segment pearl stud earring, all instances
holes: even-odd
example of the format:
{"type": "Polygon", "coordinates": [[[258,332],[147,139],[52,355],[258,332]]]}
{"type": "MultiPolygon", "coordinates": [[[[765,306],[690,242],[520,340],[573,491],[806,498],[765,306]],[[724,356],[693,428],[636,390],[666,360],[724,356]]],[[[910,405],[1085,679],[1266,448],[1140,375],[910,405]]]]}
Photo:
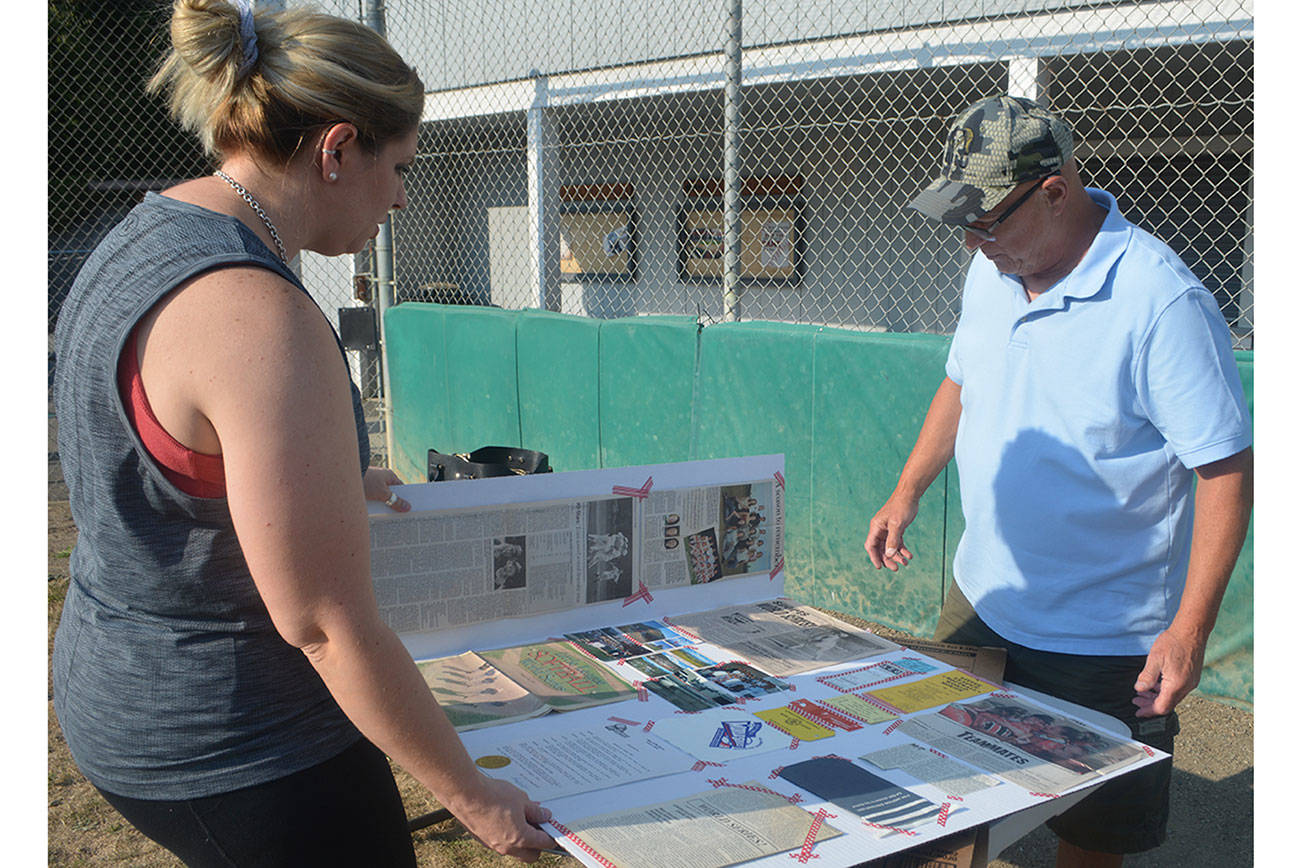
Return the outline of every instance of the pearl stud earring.
{"type": "Polygon", "coordinates": [[[333,172],[330,172],[328,176],[329,180],[333,181],[337,180],[337,173],[333,172]]]}

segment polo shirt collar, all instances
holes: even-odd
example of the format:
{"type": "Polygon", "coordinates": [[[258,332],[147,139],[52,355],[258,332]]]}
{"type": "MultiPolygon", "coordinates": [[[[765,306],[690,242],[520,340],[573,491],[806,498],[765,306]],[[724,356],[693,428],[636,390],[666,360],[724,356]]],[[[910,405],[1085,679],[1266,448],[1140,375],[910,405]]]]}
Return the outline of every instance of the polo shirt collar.
{"type": "MultiPolygon", "coordinates": [[[[1071,300],[1089,299],[1098,295],[1108,283],[1108,276],[1117,260],[1121,257],[1129,243],[1132,226],[1120,213],[1114,196],[1102,190],[1086,187],[1086,191],[1091,199],[1108,210],[1106,218],[1085,254],[1073,270],[1029,304],[1029,311],[1065,309],[1071,300]]],[[[1007,275],[1000,275],[1007,281],[1014,285],[1020,297],[1025,301],[1025,291],[1021,279],[1007,275]]]]}

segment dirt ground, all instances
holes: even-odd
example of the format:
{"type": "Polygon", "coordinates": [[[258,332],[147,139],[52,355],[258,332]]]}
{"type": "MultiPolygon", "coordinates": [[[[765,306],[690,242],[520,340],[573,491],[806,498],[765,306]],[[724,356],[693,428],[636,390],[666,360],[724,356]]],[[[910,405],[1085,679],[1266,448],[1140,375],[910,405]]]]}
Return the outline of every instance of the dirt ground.
{"type": "MultiPolygon", "coordinates": [[[[1253,763],[1253,714],[1195,695],[1180,705],[1181,732],[1177,739],[1172,791],[1173,808],[1167,844],[1154,851],[1129,858],[1125,864],[1139,868],[1195,868],[1199,866],[1245,866],[1253,863],[1254,768],[1253,763]]],[[[48,697],[48,864],[70,866],[130,865],[145,868],[179,865],[178,861],[125,823],[78,772],[69,755],[48,697]]],[[[48,635],[51,646],[68,579],[68,555],[76,538],[57,461],[57,447],[50,433],[48,635]]],[[[424,868],[483,867],[520,864],[491,854],[467,836],[453,820],[414,833],[419,863],[424,868]]],[[[990,862],[991,868],[1042,868],[1053,865],[1056,839],[1043,826],[990,862]]],[[[399,770],[397,775],[409,818],[423,816],[439,807],[413,779],[399,770]]],[[[579,865],[574,859],[546,855],[539,866],[579,865]]]]}

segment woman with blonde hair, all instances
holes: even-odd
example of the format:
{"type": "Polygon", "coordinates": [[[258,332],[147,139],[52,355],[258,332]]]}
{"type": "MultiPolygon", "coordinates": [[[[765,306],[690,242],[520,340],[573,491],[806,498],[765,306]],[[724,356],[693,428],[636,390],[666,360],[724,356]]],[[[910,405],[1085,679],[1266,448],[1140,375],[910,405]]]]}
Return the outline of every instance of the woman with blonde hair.
{"type": "Polygon", "coordinates": [[[220,170],[146,197],[100,244],[81,272],[57,322],[55,395],[61,455],[79,537],[52,662],[55,708],[72,755],[86,776],[130,822],[191,865],[415,865],[410,835],[386,754],[424,784],[477,837],[494,850],[531,862],[554,843],[540,828],[549,814],[518,789],[478,771],[396,635],[381,620],[371,588],[366,498],[408,508],[389,488],[397,476],[369,465],[369,447],[359,399],[337,337],[289,265],[303,249],[330,255],[362,250],[391,210],[406,205],[403,177],[413,163],[425,89],[416,74],[381,37],[353,22],[300,10],[253,13],[247,1],[177,0],[171,23],[172,49],[150,86],[169,95],[174,116],[200,139],[220,170]]]}

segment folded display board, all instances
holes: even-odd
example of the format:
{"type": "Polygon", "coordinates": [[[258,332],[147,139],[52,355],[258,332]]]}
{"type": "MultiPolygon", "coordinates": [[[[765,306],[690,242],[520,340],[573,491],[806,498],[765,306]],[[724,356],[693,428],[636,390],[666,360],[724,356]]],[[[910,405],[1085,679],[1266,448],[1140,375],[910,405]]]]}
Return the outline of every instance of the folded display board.
{"type": "Polygon", "coordinates": [[[412,511],[398,514],[378,503],[369,503],[372,571],[380,613],[418,659],[515,643],[522,636],[544,637],[587,627],[782,595],[785,580],[783,542],[784,481],[782,455],[764,456],[397,486],[412,511]]]}

